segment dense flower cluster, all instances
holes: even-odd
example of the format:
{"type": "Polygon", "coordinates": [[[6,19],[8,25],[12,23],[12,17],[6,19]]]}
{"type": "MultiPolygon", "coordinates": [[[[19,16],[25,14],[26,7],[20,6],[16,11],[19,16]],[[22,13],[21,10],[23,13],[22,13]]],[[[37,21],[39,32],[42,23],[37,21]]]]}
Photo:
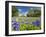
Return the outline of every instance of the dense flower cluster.
{"type": "Polygon", "coordinates": [[[40,22],[41,21],[37,20],[31,23],[34,25],[39,26],[40,26],[40,22]]]}
{"type": "Polygon", "coordinates": [[[12,25],[15,30],[18,31],[19,29],[19,27],[20,23],[15,21],[12,21],[12,25]]]}

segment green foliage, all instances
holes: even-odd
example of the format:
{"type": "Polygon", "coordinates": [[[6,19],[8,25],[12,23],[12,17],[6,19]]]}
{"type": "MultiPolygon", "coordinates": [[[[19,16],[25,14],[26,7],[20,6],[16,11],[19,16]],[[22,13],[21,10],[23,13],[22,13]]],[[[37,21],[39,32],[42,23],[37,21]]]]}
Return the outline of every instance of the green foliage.
{"type": "Polygon", "coordinates": [[[26,30],[27,25],[25,24],[20,24],[20,31],[26,30]]]}
{"type": "Polygon", "coordinates": [[[41,28],[36,26],[35,26],[31,24],[20,24],[20,31],[29,30],[39,30],[41,28]]]}
{"type": "Polygon", "coordinates": [[[12,6],[12,18],[14,16],[18,16],[18,12],[19,12],[17,8],[14,6],[12,6]]]}

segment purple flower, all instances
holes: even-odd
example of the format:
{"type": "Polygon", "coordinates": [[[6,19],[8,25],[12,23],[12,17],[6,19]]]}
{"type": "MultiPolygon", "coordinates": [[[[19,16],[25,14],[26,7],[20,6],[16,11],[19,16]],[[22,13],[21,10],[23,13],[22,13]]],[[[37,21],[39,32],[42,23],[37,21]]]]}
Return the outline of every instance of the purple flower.
{"type": "Polygon", "coordinates": [[[19,27],[20,23],[15,21],[12,21],[12,25],[15,30],[18,31],[19,29],[19,27]]]}
{"type": "Polygon", "coordinates": [[[38,20],[34,21],[36,22],[32,22],[33,25],[40,26],[40,21],[38,20]]]}

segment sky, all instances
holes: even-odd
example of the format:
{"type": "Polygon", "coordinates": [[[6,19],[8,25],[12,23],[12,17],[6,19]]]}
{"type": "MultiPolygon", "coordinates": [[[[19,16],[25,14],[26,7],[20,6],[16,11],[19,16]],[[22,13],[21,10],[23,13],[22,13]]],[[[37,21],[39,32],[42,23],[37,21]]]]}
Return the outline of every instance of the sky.
{"type": "Polygon", "coordinates": [[[21,6],[16,6],[17,9],[22,13],[24,13],[28,11],[29,9],[29,7],[21,6]]]}
{"type": "Polygon", "coordinates": [[[17,6],[15,7],[19,10],[20,14],[19,13],[20,17],[22,15],[26,16],[27,12],[28,14],[29,7],[23,6],[17,6]]]}

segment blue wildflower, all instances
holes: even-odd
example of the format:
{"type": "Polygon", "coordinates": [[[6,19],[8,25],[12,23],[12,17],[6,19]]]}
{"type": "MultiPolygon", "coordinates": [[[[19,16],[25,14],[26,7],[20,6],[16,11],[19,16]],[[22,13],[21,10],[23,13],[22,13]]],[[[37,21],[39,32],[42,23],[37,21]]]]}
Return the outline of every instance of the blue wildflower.
{"type": "Polygon", "coordinates": [[[38,20],[37,20],[34,22],[31,23],[37,26],[40,26],[40,21],[38,20]]]}
{"type": "Polygon", "coordinates": [[[12,23],[13,28],[17,31],[19,30],[19,24],[21,23],[14,21],[12,21],[13,25],[12,23]]]}

